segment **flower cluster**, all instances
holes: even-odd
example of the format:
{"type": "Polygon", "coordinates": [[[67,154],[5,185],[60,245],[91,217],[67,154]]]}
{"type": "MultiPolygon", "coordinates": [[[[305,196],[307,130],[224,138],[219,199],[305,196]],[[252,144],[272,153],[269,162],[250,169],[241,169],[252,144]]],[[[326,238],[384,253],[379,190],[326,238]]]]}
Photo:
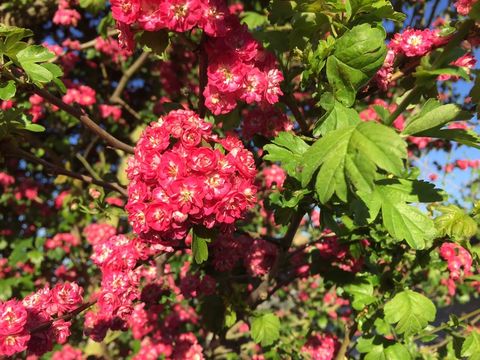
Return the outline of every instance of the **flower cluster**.
{"type": "Polygon", "coordinates": [[[455,294],[456,286],[456,282],[463,277],[472,275],[472,257],[470,253],[465,249],[459,245],[454,243],[443,243],[439,251],[442,258],[447,261],[447,265],[449,272],[449,278],[447,281],[447,285],[449,292],[449,294],[453,296],[455,294]]]}
{"type": "Polygon", "coordinates": [[[122,48],[119,42],[111,37],[106,38],[98,37],[95,43],[95,49],[111,58],[115,63],[119,63],[127,58],[130,53],[123,48],[122,48]]]}
{"type": "Polygon", "coordinates": [[[66,343],[61,350],[54,352],[51,359],[54,360],[83,360],[85,357],[82,356],[82,352],[80,349],[76,349],[71,346],[67,344],[66,343]]]}
{"type": "Polygon", "coordinates": [[[186,110],[176,110],[154,122],[143,132],[136,146],[134,158],[130,159],[127,174],[131,182],[128,187],[129,197],[126,207],[134,232],[142,238],[154,242],[161,243],[165,241],[172,245],[176,244],[175,240],[183,239],[193,226],[202,226],[209,229],[219,226],[224,230],[233,228],[234,221],[242,218],[247,210],[252,207],[255,201],[256,188],[254,182],[256,171],[254,159],[251,153],[245,149],[241,141],[231,135],[223,139],[212,134],[212,125],[206,122],[193,112],[186,110]]]}
{"type": "Polygon", "coordinates": [[[92,261],[101,268],[102,276],[101,289],[96,295],[98,312],[91,311],[86,314],[85,329],[85,333],[95,341],[102,341],[106,335],[108,329],[119,330],[125,330],[133,310],[133,301],[137,300],[140,294],[138,288],[140,279],[136,269],[138,260],[146,259],[150,252],[139,239],[130,239],[123,235],[117,235],[101,241],[97,238],[93,248],[92,261]]]}
{"type": "Polygon", "coordinates": [[[111,225],[104,223],[93,223],[86,226],[83,231],[88,243],[92,245],[104,243],[113,236],[117,233],[115,228],[111,225]]]}
{"type": "Polygon", "coordinates": [[[158,0],[147,3],[139,0],[112,0],[112,15],[121,31],[120,42],[131,51],[133,47],[133,37],[132,30],[135,26],[148,31],[156,31],[162,29],[167,29],[178,32],[185,32],[197,27],[202,29],[206,35],[206,49],[208,57],[208,84],[204,91],[206,107],[216,115],[231,112],[236,106],[237,100],[242,100],[249,104],[254,103],[265,103],[273,104],[278,102],[278,97],[282,92],[279,85],[283,79],[283,75],[276,67],[275,59],[272,54],[266,52],[248,31],[246,25],[242,25],[236,15],[229,14],[229,10],[224,2],[220,0],[178,0],[172,1],[158,0]]]}
{"type": "Polygon", "coordinates": [[[59,0],[58,8],[55,13],[53,19],[53,23],[59,25],[76,27],[78,24],[79,19],[80,21],[81,16],[79,12],[75,10],[70,8],[70,2],[67,0],[59,0]]]}
{"type": "Polygon", "coordinates": [[[473,6],[477,1],[478,0],[457,0],[454,4],[455,8],[456,8],[458,13],[465,16],[468,15],[471,10],[473,6]]]}
{"type": "Polygon", "coordinates": [[[76,283],[68,283],[58,284],[51,289],[47,286],[24,298],[23,301],[11,300],[0,304],[0,356],[9,356],[26,350],[31,354],[39,356],[53,349],[53,340],[61,344],[65,343],[70,333],[70,327],[71,323],[62,319],[55,319],[77,308],[83,301],[83,290],[76,283]]]}
{"type": "Polygon", "coordinates": [[[257,239],[259,240],[254,240],[248,248],[244,262],[246,268],[248,273],[253,276],[260,276],[266,274],[273,266],[278,254],[278,250],[276,245],[272,243],[265,240],[257,239]]]}
{"type": "Polygon", "coordinates": [[[472,257],[470,253],[465,249],[459,245],[454,243],[443,243],[440,249],[440,254],[443,259],[447,261],[450,274],[450,278],[453,280],[459,280],[462,276],[467,276],[472,275],[472,257]]]}
{"type": "Polygon", "coordinates": [[[389,49],[387,53],[386,57],[382,66],[377,72],[373,80],[377,85],[379,89],[383,91],[387,91],[392,80],[392,76],[394,68],[395,56],[396,55],[395,50],[389,49]]]}
{"type": "Polygon", "coordinates": [[[335,355],[339,348],[339,343],[336,336],[328,334],[315,334],[310,336],[305,344],[302,348],[302,352],[308,354],[312,360],[329,360],[334,359],[335,355]]]}
{"type": "Polygon", "coordinates": [[[58,233],[52,238],[46,240],[44,245],[45,249],[52,250],[56,248],[61,248],[67,253],[69,253],[72,246],[76,246],[80,245],[80,239],[72,233],[58,233]]]}
{"type": "Polygon", "coordinates": [[[63,101],[68,104],[76,103],[80,105],[87,106],[92,105],[96,103],[96,94],[95,90],[88,86],[84,85],[80,85],[73,87],[69,88],[66,93],[62,98],[63,101]]]}
{"type": "Polygon", "coordinates": [[[145,1],[135,0],[112,0],[112,16],[117,22],[129,25],[136,23],[140,28],[149,31],[156,31],[162,29],[167,29],[178,32],[184,32],[200,26],[209,36],[217,36],[225,31],[224,19],[228,14],[228,9],[221,0],[173,0],[168,1],[164,0],[145,1]]]}
{"type": "Polygon", "coordinates": [[[99,107],[101,117],[104,118],[112,117],[112,118],[115,122],[119,121],[122,115],[122,111],[120,107],[114,105],[100,104],[99,107]]]}
{"type": "Polygon", "coordinates": [[[279,166],[275,164],[272,165],[267,167],[266,167],[262,170],[262,174],[264,178],[265,185],[267,189],[271,189],[274,185],[278,188],[281,189],[283,186],[284,182],[286,179],[286,174],[284,170],[279,166]]]}
{"type": "Polygon", "coordinates": [[[209,61],[208,72],[208,84],[204,92],[207,108],[215,115],[227,113],[235,109],[237,100],[242,100],[248,104],[256,103],[271,104],[278,102],[279,96],[283,94],[280,88],[280,84],[283,79],[283,75],[277,68],[274,56],[263,49],[248,31],[246,25],[241,25],[236,17],[230,17],[227,26],[228,30],[224,36],[209,39],[206,47],[209,61]]]}
{"type": "Polygon", "coordinates": [[[279,132],[286,131],[291,131],[293,128],[293,122],[287,117],[285,113],[281,111],[277,108],[272,106],[266,106],[253,109],[247,112],[243,119],[242,134],[246,140],[250,140],[256,135],[261,135],[268,138],[277,136],[279,132]]]}
{"type": "Polygon", "coordinates": [[[411,29],[409,28],[401,33],[396,33],[390,44],[390,49],[394,50],[397,54],[402,54],[408,57],[413,57],[424,56],[435,48],[444,44],[449,40],[445,37],[441,37],[438,30],[424,29],[425,30],[411,29]]]}

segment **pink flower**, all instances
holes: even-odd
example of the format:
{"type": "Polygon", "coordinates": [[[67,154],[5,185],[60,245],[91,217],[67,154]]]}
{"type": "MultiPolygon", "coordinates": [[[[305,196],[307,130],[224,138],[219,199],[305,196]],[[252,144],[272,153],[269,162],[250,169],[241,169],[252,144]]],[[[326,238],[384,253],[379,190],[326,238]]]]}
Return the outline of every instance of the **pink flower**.
{"type": "Polygon", "coordinates": [[[76,26],[78,25],[78,21],[82,18],[79,12],[73,9],[62,8],[58,8],[54,15],[52,22],[58,25],[77,27],[76,26]]]}
{"type": "Polygon", "coordinates": [[[0,335],[8,335],[21,333],[24,329],[27,321],[27,312],[25,308],[22,303],[16,300],[10,300],[0,304],[0,335]]]}
{"type": "Polygon", "coordinates": [[[312,360],[330,360],[334,359],[335,355],[339,348],[339,343],[337,339],[334,335],[326,334],[315,334],[310,336],[305,344],[302,348],[301,352],[309,354],[312,360]]]}
{"type": "Polygon", "coordinates": [[[83,300],[82,293],[83,295],[83,289],[79,285],[74,282],[67,282],[62,284],[57,284],[51,291],[52,297],[51,299],[50,310],[60,315],[73,310],[82,304],[83,300]]]}
{"type": "Polygon", "coordinates": [[[265,240],[254,240],[252,244],[248,248],[244,262],[244,264],[247,269],[248,273],[254,276],[260,276],[266,274],[270,269],[273,265],[277,256],[277,246],[265,240]]]}
{"type": "Polygon", "coordinates": [[[11,356],[15,354],[23,351],[27,349],[27,344],[30,339],[30,335],[26,331],[17,334],[5,335],[0,335],[0,356],[11,356]]]}
{"type": "Polygon", "coordinates": [[[454,4],[455,8],[457,9],[458,13],[465,16],[468,15],[471,10],[473,6],[477,1],[478,0],[457,0],[454,4]]]}
{"type": "Polygon", "coordinates": [[[112,16],[116,21],[122,22],[126,24],[130,24],[134,23],[137,19],[139,15],[140,9],[140,0],[111,0],[111,4],[112,16]]]}
{"type": "Polygon", "coordinates": [[[430,52],[436,44],[437,38],[435,31],[428,29],[420,30],[408,28],[401,33],[396,33],[389,46],[391,49],[398,53],[401,53],[408,57],[413,57],[422,56],[430,52]]]}

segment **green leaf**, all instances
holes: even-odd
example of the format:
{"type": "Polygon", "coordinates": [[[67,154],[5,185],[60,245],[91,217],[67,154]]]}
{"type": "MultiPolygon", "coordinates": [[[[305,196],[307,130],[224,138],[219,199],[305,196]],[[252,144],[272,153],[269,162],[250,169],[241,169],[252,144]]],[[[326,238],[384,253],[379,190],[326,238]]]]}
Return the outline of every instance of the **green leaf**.
{"type": "Polygon", "coordinates": [[[225,327],[229,328],[233,326],[237,321],[237,315],[235,311],[232,307],[230,307],[230,306],[226,308],[225,317],[225,327]]]}
{"type": "Polygon", "coordinates": [[[480,138],[478,134],[471,130],[459,129],[446,129],[434,128],[416,134],[413,136],[438,138],[453,141],[455,141],[464,145],[474,147],[480,149],[480,138]]]}
{"type": "Polygon", "coordinates": [[[462,209],[454,205],[450,205],[446,206],[439,206],[435,208],[443,214],[434,219],[436,229],[440,237],[447,236],[458,240],[469,239],[476,235],[478,228],[476,221],[472,218],[462,209]]]}
{"type": "Polygon", "coordinates": [[[358,190],[371,191],[373,187],[377,168],[381,169],[399,176],[404,169],[403,160],[407,157],[406,142],[392,129],[374,122],[361,122],[356,125],[332,131],[316,142],[304,153],[303,158],[304,167],[301,174],[302,186],[306,187],[311,180],[315,172],[320,168],[316,180],[316,192],[321,203],[326,203],[334,193],[343,201],[347,201],[348,183],[358,190]]]}
{"type": "Polygon", "coordinates": [[[243,16],[241,20],[241,22],[247,25],[250,30],[254,30],[268,23],[268,19],[267,16],[251,11],[245,11],[247,12],[243,12],[243,16]]]}
{"type": "Polygon", "coordinates": [[[302,163],[302,155],[309,147],[304,141],[293,133],[285,132],[281,132],[271,143],[263,147],[268,154],[263,158],[269,161],[276,162],[281,162],[282,167],[287,173],[289,175],[299,180],[300,176],[298,168],[302,163]]]}
{"type": "Polygon", "coordinates": [[[17,54],[17,60],[21,63],[34,63],[45,62],[54,58],[56,56],[52,52],[43,46],[39,45],[32,45],[24,49],[17,54]]]}
{"type": "Polygon", "coordinates": [[[8,100],[12,98],[15,95],[16,91],[16,85],[14,80],[10,80],[5,84],[0,85],[0,99],[3,100],[8,100]]]}
{"type": "Polygon", "coordinates": [[[344,287],[345,291],[353,297],[352,305],[355,310],[362,310],[366,306],[376,301],[377,297],[373,296],[374,289],[372,284],[365,278],[360,278],[353,283],[348,285],[344,287]]]}
{"type": "Polygon", "coordinates": [[[436,308],[432,301],[423,295],[411,290],[405,290],[394,296],[394,298],[387,302],[384,308],[385,320],[391,324],[397,324],[395,328],[397,332],[406,336],[412,335],[417,333],[426,327],[428,323],[434,320],[436,316],[436,308]]]}
{"type": "Polygon", "coordinates": [[[38,63],[47,61],[55,57],[55,55],[43,46],[33,45],[34,46],[29,46],[22,50],[17,53],[17,60],[20,65],[31,79],[32,81],[42,83],[46,83],[51,81],[55,77],[49,69],[43,66],[38,64],[38,63]]]}
{"type": "Polygon", "coordinates": [[[263,346],[267,346],[271,345],[279,338],[280,322],[277,316],[271,313],[268,313],[254,317],[251,323],[251,333],[253,340],[257,343],[259,343],[263,346]]]}
{"type": "Polygon", "coordinates": [[[346,0],[346,7],[347,11],[346,14],[348,19],[364,22],[369,22],[380,21],[387,19],[402,23],[406,16],[402,13],[394,11],[393,7],[390,1],[384,0],[346,0]]]}
{"type": "Polygon", "coordinates": [[[345,128],[350,126],[355,125],[361,121],[358,112],[352,108],[348,108],[338,101],[337,101],[332,98],[333,102],[333,106],[329,109],[326,109],[327,111],[318,121],[313,132],[314,136],[324,135],[331,131],[345,128]]]}
{"type": "Polygon", "coordinates": [[[436,99],[429,99],[420,113],[412,117],[406,122],[405,127],[402,133],[408,135],[416,134],[424,131],[444,125],[449,122],[459,120],[466,120],[471,117],[470,113],[461,110],[461,109],[458,105],[454,104],[441,105],[436,99]]]}
{"type": "Polygon", "coordinates": [[[418,182],[412,182],[409,185],[407,180],[397,180],[395,184],[388,181],[380,182],[373,192],[368,192],[360,191],[356,193],[364,202],[368,207],[370,215],[370,221],[375,221],[381,209],[382,218],[384,226],[392,237],[399,241],[404,240],[413,248],[418,250],[424,249],[428,241],[432,240],[436,233],[433,221],[418,208],[408,204],[406,202],[435,201],[436,198],[433,193],[428,196],[420,190],[426,186],[422,186],[418,189],[414,191],[414,184],[418,184],[418,182]]]}
{"type": "Polygon", "coordinates": [[[363,24],[354,27],[339,38],[335,45],[335,51],[327,60],[327,78],[334,91],[335,97],[346,106],[350,107],[354,104],[356,96],[356,92],[369,81],[383,64],[386,55],[385,36],[385,31],[381,28],[375,28],[368,24],[363,24]]]}
{"type": "Polygon", "coordinates": [[[207,243],[211,241],[212,238],[208,235],[203,233],[205,232],[197,229],[193,231],[191,249],[192,247],[192,253],[196,263],[200,264],[208,259],[208,247],[207,243]]]}
{"type": "Polygon", "coordinates": [[[38,124],[31,123],[27,123],[24,128],[29,131],[36,132],[44,132],[46,128],[38,124]]]}
{"type": "Polygon", "coordinates": [[[19,39],[23,38],[33,36],[33,32],[31,30],[17,27],[15,26],[10,26],[0,23],[0,36],[6,36],[4,37],[16,35],[18,38],[18,34],[20,34],[19,39]]]}
{"type": "Polygon", "coordinates": [[[81,8],[85,9],[94,14],[96,14],[101,10],[105,8],[106,2],[105,0],[79,0],[79,4],[81,8]]]}
{"type": "Polygon", "coordinates": [[[464,342],[463,343],[461,350],[461,356],[466,357],[470,360],[480,360],[480,334],[477,330],[473,330],[466,338],[464,342]]]}
{"type": "Polygon", "coordinates": [[[13,266],[16,266],[18,262],[22,262],[24,263],[28,261],[29,259],[27,255],[27,251],[32,248],[32,240],[31,238],[29,239],[25,239],[17,241],[14,243],[14,247],[8,259],[9,260],[9,264],[13,266]]]}

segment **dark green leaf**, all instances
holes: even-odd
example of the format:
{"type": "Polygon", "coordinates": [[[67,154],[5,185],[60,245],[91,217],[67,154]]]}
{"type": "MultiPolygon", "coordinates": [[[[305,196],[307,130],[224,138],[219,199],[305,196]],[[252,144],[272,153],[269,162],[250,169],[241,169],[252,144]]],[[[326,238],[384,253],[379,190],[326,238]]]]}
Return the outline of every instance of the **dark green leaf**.
{"type": "Polygon", "coordinates": [[[162,55],[167,47],[169,43],[169,38],[168,31],[164,30],[161,30],[153,32],[148,31],[144,31],[138,38],[138,43],[142,46],[146,46],[148,50],[153,52],[158,55],[162,55]]]}
{"type": "Polygon", "coordinates": [[[334,90],[335,97],[347,107],[351,107],[354,103],[356,96],[356,92],[363,86],[367,84],[370,79],[383,64],[386,55],[385,36],[385,31],[380,28],[375,28],[368,24],[364,24],[354,27],[339,38],[335,45],[335,51],[327,60],[327,75],[328,81],[334,90]]]}
{"type": "Polygon", "coordinates": [[[334,100],[334,104],[318,121],[315,126],[314,133],[313,131],[314,136],[324,135],[331,131],[345,128],[349,126],[355,125],[359,123],[360,119],[359,115],[355,109],[345,107],[341,102],[334,100]]]}
{"type": "Polygon", "coordinates": [[[328,201],[334,193],[344,202],[347,198],[347,180],[355,189],[369,191],[373,190],[377,167],[396,175],[400,175],[404,167],[402,159],[407,157],[406,144],[394,130],[383,125],[372,122],[361,122],[356,125],[332,131],[312,145],[303,156],[302,186],[306,187],[319,167],[315,186],[320,202],[324,203],[328,201]]]}
{"type": "Polygon", "coordinates": [[[429,99],[422,110],[418,115],[412,117],[406,122],[405,127],[402,133],[406,135],[410,135],[420,133],[424,131],[444,125],[449,122],[459,120],[468,120],[471,116],[468,112],[462,111],[458,105],[454,104],[441,105],[437,100],[429,99]]]}

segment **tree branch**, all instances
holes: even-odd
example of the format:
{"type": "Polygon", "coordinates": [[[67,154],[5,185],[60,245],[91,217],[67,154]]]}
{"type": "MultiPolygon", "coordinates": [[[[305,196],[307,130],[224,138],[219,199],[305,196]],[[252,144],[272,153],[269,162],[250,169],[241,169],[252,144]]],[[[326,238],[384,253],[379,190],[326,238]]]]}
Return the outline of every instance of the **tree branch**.
{"type": "Polygon", "coordinates": [[[9,155],[26,159],[30,161],[41,165],[49,169],[53,172],[60,175],[64,175],[73,178],[77,179],[89,184],[94,184],[110,190],[116,191],[125,197],[128,197],[128,194],[125,188],[116,183],[110,183],[92,178],[92,177],[81,174],[76,173],[63,168],[53,164],[45,160],[38,158],[26,151],[22,150],[18,148],[13,149],[7,149],[6,150],[4,146],[5,155],[9,155]]]}
{"type": "Polygon", "coordinates": [[[92,120],[86,112],[81,108],[72,106],[66,103],[61,99],[52,94],[46,90],[27,83],[23,80],[15,76],[10,72],[0,66],[0,70],[4,70],[1,72],[8,78],[20,84],[30,92],[34,93],[40,96],[45,100],[61,109],[78,119],[86,127],[101,138],[111,146],[130,154],[134,154],[134,148],[118,139],[99,126],[96,122],[92,120]]]}
{"type": "Polygon", "coordinates": [[[80,120],[84,126],[85,126],[91,131],[96,134],[111,146],[130,154],[134,154],[134,148],[116,138],[109,133],[92,120],[89,116],[83,109],[69,105],[64,102],[59,98],[45,90],[34,87],[30,87],[30,91],[40,96],[48,102],[54,105],[80,120]]]}
{"type": "Polygon", "coordinates": [[[130,79],[145,63],[149,57],[150,53],[144,52],[137,58],[123,74],[118,84],[110,98],[110,102],[118,104],[122,106],[136,118],[140,119],[139,114],[134,110],[125,102],[121,96],[130,79]]]}
{"type": "Polygon", "coordinates": [[[280,99],[290,110],[301,129],[302,134],[307,134],[309,131],[309,127],[303,115],[300,111],[296,104],[295,100],[292,94],[284,94],[280,99]]]}
{"type": "Polygon", "coordinates": [[[208,70],[208,56],[205,49],[205,44],[207,39],[207,35],[203,34],[199,49],[199,91],[198,110],[198,114],[202,119],[205,115],[206,111],[204,91],[207,85],[208,81],[207,68],[208,70]]]}
{"type": "Polygon", "coordinates": [[[247,300],[250,307],[254,307],[268,298],[269,294],[268,289],[272,281],[274,281],[281,265],[284,261],[287,253],[292,243],[299,226],[303,217],[304,213],[303,211],[298,211],[293,216],[287,232],[281,242],[280,246],[280,250],[271,269],[268,274],[266,274],[262,281],[258,286],[258,287],[251,292],[247,300]]]}

